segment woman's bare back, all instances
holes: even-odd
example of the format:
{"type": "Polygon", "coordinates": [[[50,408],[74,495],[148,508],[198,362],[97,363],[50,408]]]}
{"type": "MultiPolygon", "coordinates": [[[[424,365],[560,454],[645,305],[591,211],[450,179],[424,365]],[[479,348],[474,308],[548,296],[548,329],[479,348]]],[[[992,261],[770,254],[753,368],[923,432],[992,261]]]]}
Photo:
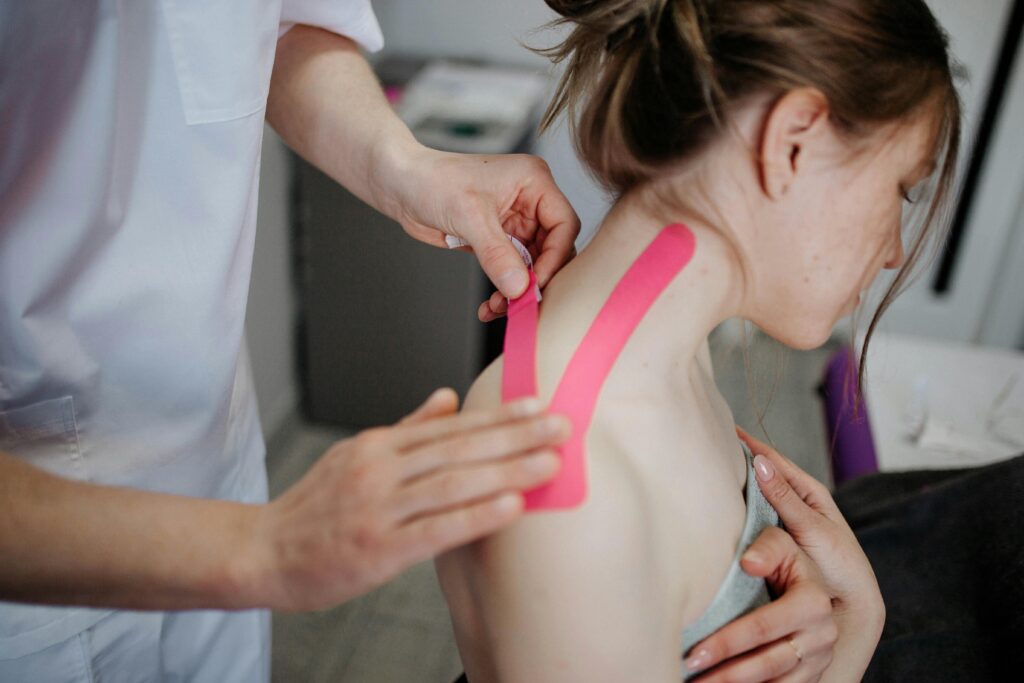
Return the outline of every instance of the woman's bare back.
{"type": "MultiPolygon", "coordinates": [[[[576,510],[532,514],[506,531],[441,557],[436,566],[452,613],[458,644],[471,681],[534,680],[678,680],[682,628],[702,614],[720,585],[734,557],[746,511],[742,494],[746,469],[729,411],[714,386],[705,342],[675,357],[680,371],[668,377],[653,359],[647,340],[658,338],[660,321],[672,319],[664,307],[679,307],[678,298],[671,295],[658,299],[626,345],[601,390],[586,441],[589,496],[576,510]]],[[[549,400],[572,354],[618,278],[594,277],[623,260],[613,241],[597,241],[547,288],[538,333],[537,378],[541,399],[549,400]]],[[[480,375],[466,399],[466,410],[500,403],[501,358],[480,375]]]]}

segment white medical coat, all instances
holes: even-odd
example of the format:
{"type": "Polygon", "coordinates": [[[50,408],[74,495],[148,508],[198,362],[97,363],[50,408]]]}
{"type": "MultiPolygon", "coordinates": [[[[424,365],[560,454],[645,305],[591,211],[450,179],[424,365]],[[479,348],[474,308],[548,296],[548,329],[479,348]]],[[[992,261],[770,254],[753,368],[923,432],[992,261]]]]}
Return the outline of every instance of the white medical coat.
{"type": "MultiPolygon", "coordinates": [[[[244,350],[243,326],[254,240],[263,120],[277,38],[294,23],[313,24],[349,36],[374,51],[383,41],[367,0],[34,0],[0,4],[0,448],[52,473],[78,480],[180,494],[258,502],[266,499],[264,448],[244,350]]],[[[0,604],[0,660],[22,657],[70,638],[110,615],[106,610],[0,604]]]]}

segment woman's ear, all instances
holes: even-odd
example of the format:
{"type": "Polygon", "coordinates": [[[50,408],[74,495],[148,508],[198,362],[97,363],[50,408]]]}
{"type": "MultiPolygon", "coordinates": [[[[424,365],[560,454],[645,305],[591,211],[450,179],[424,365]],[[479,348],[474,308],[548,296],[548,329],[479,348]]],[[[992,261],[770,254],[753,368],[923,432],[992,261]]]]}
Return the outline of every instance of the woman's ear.
{"type": "Polygon", "coordinates": [[[764,123],[760,147],[760,174],[763,192],[772,200],[777,200],[785,195],[810,156],[815,152],[814,142],[820,141],[827,128],[829,113],[827,98],[818,90],[811,88],[800,88],[786,92],[769,109],[764,123]]]}

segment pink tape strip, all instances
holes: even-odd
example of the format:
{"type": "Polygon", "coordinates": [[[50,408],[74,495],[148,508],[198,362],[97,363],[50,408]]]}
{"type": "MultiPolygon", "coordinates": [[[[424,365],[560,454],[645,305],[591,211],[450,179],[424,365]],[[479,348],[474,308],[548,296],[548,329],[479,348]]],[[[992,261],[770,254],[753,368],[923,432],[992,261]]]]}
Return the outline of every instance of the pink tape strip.
{"type": "MultiPolygon", "coordinates": [[[[559,448],[563,466],[554,481],[526,493],[526,510],[564,509],[578,506],[586,499],[587,490],[585,447],[586,437],[600,390],[625,344],[650,307],[672,280],[690,261],[695,250],[695,240],[691,231],[681,223],[665,227],[631,266],[615,288],[593,322],[570,361],[549,405],[549,411],[568,416],[573,426],[572,437],[559,448]]],[[[509,304],[503,368],[502,396],[504,401],[536,394],[536,348],[538,306],[531,282],[525,294],[509,304]]]]}
{"type": "Polygon", "coordinates": [[[532,268],[529,272],[530,282],[524,294],[509,302],[504,347],[502,385],[502,402],[537,395],[536,376],[536,337],[539,307],[536,292],[537,278],[532,268]]]}

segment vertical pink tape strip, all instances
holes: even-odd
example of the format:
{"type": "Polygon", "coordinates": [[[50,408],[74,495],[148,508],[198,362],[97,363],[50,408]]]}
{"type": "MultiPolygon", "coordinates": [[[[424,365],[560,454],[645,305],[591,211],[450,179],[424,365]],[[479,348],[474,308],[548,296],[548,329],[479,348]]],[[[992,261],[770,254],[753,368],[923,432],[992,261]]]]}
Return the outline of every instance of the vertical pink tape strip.
{"type": "Polygon", "coordinates": [[[537,280],[532,268],[529,272],[530,282],[524,294],[509,303],[504,344],[502,387],[502,402],[537,395],[536,374],[536,340],[538,320],[537,280]]]}
{"type": "MultiPolygon", "coordinates": [[[[563,466],[554,481],[526,493],[526,510],[561,509],[576,507],[586,499],[587,491],[585,445],[587,434],[601,387],[625,344],[650,307],[672,280],[690,261],[695,250],[695,240],[689,229],[680,224],[666,226],[631,266],[615,288],[593,322],[569,363],[552,399],[549,410],[569,417],[573,426],[573,436],[559,449],[563,466]]],[[[509,330],[506,337],[506,348],[524,346],[529,349],[516,348],[511,361],[506,355],[504,368],[503,397],[505,388],[514,383],[517,389],[535,389],[536,305],[521,297],[514,302],[524,301],[523,307],[509,308],[509,330]]]]}

